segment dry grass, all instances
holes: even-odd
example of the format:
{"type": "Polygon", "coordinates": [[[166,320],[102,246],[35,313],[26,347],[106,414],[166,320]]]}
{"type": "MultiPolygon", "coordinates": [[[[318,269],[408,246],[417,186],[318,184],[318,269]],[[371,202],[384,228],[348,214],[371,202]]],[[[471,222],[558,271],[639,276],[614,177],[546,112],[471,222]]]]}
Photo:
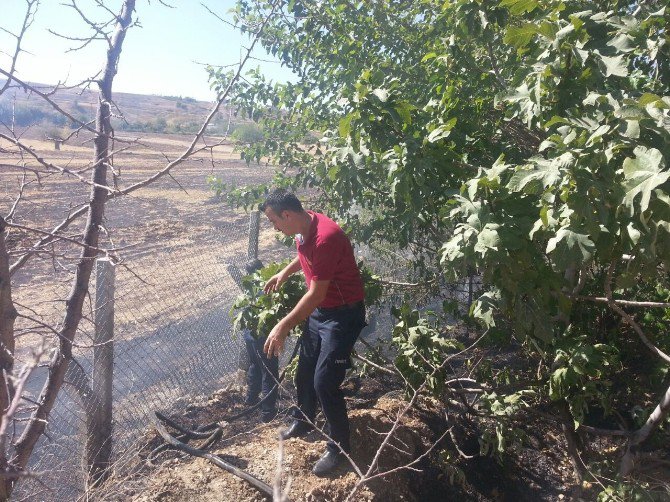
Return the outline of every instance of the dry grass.
{"type": "MultiPolygon", "coordinates": [[[[140,276],[152,276],[159,272],[149,268],[158,266],[161,260],[143,261],[139,259],[149,254],[155,258],[167,247],[190,245],[197,248],[203,262],[219,260],[227,253],[238,256],[245,253],[247,244],[245,234],[231,236],[225,250],[213,243],[223,230],[233,223],[244,223],[247,217],[216,201],[206,179],[208,175],[215,175],[231,182],[248,183],[267,181],[271,174],[269,170],[237,160],[231,144],[224,144],[211,155],[201,154],[174,169],[172,178],[166,177],[147,187],[108,204],[106,211],[106,234],[102,236],[101,247],[129,247],[116,253],[128,268],[140,276]]],[[[55,247],[56,256],[44,256],[33,259],[13,278],[14,298],[17,303],[31,309],[46,323],[56,325],[62,317],[63,301],[69,290],[73,272],[80,250],[74,246],[61,244],[55,247]]],[[[49,231],[65,218],[72,208],[87,202],[90,187],[74,177],[58,174],[32,177],[32,183],[26,187],[14,219],[16,223],[49,231]]],[[[186,149],[191,138],[153,135],[141,139],[144,145],[115,156],[114,163],[119,188],[136,183],[160,170],[167,162],[158,152],[163,150],[169,158],[186,149]]],[[[75,169],[90,166],[91,143],[82,138],[56,152],[51,143],[32,137],[28,133],[26,140],[36,154],[49,162],[75,169]]],[[[0,154],[0,208],[5,215],[17,195],[21,170],[14,167],[20,159],[7,145],[0,145],[10,151],[0,154]]],[[[10,249],[16,252],[28,248],[38,239],[39,235],[13,230],[9,232],[10,249]]],[[[166,294],[172,289],[188,283],[188,277],[176,269],[163,282],[166,294]]],[[[29,334],[19,339],[19,350],[35,343],[38,336],[29,334]]],[[[67,231],[69,236],[76,238],[83,228],[83,217],[67,231]]],[[[36,161],[26,159],[26,164],[35,168],[39,167],[36,161]]],[[[262,240],[272,244],[272,232],[262,240]]],[[[219,285],[226,289],[232,289],[232,283],[219,285]]],[[[16,328],[21,329],[26,322],[19,320],[16,328]]]]}

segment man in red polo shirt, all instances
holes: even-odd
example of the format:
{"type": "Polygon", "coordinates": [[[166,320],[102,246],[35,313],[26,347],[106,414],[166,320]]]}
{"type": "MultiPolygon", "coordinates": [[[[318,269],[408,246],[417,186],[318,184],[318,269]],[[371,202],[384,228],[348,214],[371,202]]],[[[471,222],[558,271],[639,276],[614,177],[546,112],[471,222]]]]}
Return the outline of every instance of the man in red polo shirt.
{"type": "Polygon", "coordinates": [[[350,353],[365,323],[364,290],[350,241],[339,226],[325,215],[305,210],[295,195],[282,189],[276,189],[260,207],[277,231],[296,237],[297,257],[288,265],[265,284],[265,292],[276,291],[291,274],[303,269],[308,290],[292,311],[273,328],[264,346],[266,354],[270,357],[280,353],[290,330],[307,318],[302,336],[296,381],[299,411],[290,427],[281,433],[283,439],[302,436],[311,430],[316,412],[317,398],[320,403],[328,424],[327,432],[330,438],[326,451],[313,468],[313,473],[322,476],[329,474],[345,459],[341,452],[350,452],[348,416],[341,386],[350,363],[350,353]]]}

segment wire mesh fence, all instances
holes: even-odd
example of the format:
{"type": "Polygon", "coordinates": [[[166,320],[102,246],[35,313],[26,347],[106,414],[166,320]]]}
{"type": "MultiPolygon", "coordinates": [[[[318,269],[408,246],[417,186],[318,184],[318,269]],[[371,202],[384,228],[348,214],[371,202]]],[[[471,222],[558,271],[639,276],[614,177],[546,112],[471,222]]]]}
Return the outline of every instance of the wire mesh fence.
{"type": "MultiPolygon", "coordinates": [[[[119,465],[132,456],[150,424],[154,411],[171,412],[230,383],[244,353],[242,340],[234,334],[229,312],[239,288],[236,282],[249,260],[258,259],[264,264],[294,256],[294,251],[277,242],[268,223],[256,215],[251,218],[241,217],[195,238],[184,236],[170,240],[150,241],[135,248],[120,264],[98,263],[94,294],[89,298],[66,377],[66,383],[49,418],[47,433],[41,440],[29,469],[37,475],[20,483],[16,499],[47,500],[74,500],[84,495],[90,472],[114,462],[119,465]]],[[[398,283],[386,286],[381,303],[368,311],[370,326],[360,337],[368,344],[387,346],[394,320],[389,306],[407,301],[425,305],[447,298],[455,298],[464,309],[478,283],[476,278],[468,278],[435,294],[435,288],[422,289],[403,282],[408,280],[407,266],[398,257],[385,254],[383,250],[361,247],[356,250],[384,280],[398,283]]],[[[37,369],[28,383],[28,389],[36,394],[45,371],[37,369]]]]}
{"type": "MultiPolygon", "coordinates": [[[[154,411],[169,411],[187,400],[211,394],[229,381],[238,365],[242,342],[233,332],[229,311],[239,289],[230,273],[231,269],[243,269],[250,252],[255,252],[249,241],[249,220],[241,218],[195,240],[186,237],[170,242],[140,246],[121,263],[114,266],[98,263],[96,295],[92,295],[86,309],[89,313],[82,321],[63,389],[49,418],[47,433],[39,444],[30,467],[36,476],[21,483],[15,495],[17,499],[27,497],[34,500],[74,500],[83,494],[89,470],[102,450],[108,449],[111,455],[106,460],[117,461],[132,449],[147,427],[154,411]],[[111,441],[105,438],[105,419],[101,417],[107,399],[111,407],[111,441]],[[100,313],[113,307],[113,318],[100,313]],[[105,332],[114,334],[108,342],[103,337],[105,332]],[[101,281],[106,279],[108,284],[101,288],[101,281]],[[105,385],[109,386],[109,397],[105,393],[105,385]]],[[[271,230],[266,223],[260,231],[266,262],[286,256],[290,251],[275,241],[271,230]]],[[[27,386],[35,394],[44,378],[44,371],[39,369],[32,374],[27,386]]]]}

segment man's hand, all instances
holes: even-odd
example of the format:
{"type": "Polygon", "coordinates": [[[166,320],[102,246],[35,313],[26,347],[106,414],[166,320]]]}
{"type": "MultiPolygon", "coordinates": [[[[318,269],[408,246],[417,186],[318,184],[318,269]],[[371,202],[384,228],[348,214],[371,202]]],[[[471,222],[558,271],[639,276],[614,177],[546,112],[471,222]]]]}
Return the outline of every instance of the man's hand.
{"type": "Polygon", "coordinates": [[[277,291],[282,284],[287,280],[287,278],[283,270],[270,278],[264,286],[264,293],[268,294],[266,293],[277,291]]]}
{"type": "Polygon", "coordinates": [[[264,351],[267,357],[279,356],[283,350],[287,336],[288,336],[289,330],[283,327],[283,325],[279,322],[272,330],[268,336],[264,345],[264,351]]]}
{"type": "Polygon", "coordinates": [[[300,262],[298,257],[295,257],[292,262],[287,265],[284,269],[280,271],[268,280],[264,287],[264,291],[266,294],[270,292],[274,292],[278,290],[283,283],[287,281],[290,276],[301,268],[300,262]]]}

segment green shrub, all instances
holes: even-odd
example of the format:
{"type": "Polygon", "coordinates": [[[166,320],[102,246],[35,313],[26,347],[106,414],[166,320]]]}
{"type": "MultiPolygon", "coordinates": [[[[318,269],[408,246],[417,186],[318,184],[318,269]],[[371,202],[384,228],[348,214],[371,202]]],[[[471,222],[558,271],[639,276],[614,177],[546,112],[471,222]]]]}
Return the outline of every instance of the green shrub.
{"type": "Polygon", "coordinates": [[[262,129],[257,124],[253,123],[247,123],[236,126],[231,136],[235,140],[239,142],[246,143],[255,143],[261,141],[266,137],[262,129]]]}
{"type": "Polygon", "coordinates": [[[249,330],[256,336],[261,337],[267,336],[275,325],[291,311],[305,292],[304,280],[297,274],[292,275],[278,290],[267,294],[263,292],[263,288],[269,279],[283,269],[288,263],[288,261],[277,263],[272,263],[253,273],[243,277],[242,282],[243,293],[238,296],[231,309],[231,315],[237,328],[249,330]]]}

